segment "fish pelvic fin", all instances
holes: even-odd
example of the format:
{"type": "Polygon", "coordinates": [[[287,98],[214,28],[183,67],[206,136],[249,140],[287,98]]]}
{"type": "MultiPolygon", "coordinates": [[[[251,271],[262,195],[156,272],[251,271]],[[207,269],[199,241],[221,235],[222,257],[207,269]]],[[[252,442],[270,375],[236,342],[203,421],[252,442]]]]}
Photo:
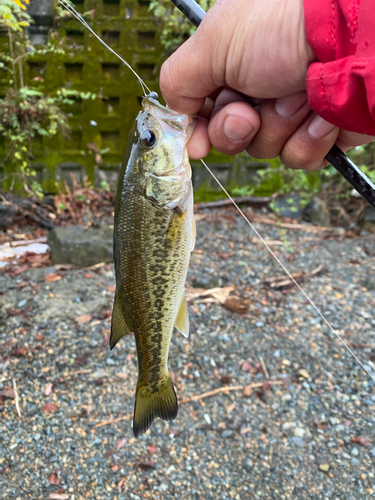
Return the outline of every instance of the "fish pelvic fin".
{"type": "Polygon", "coordinates": [[[121,291],[117,288],[113,308],[111,325],[110,346],[111,351],[115,347],[116,343],[125,335],[133,331],[128,325],[125,320],[123,313],[122,306],[122,295],[121,291]]]}
{"type": "Polygon", "coordinates": [[[178,411],[178,406],[177,397],[169,373],[165,374],[164,382],[159,383],[155,392],[152,387],[139,383],[137,384],[133,424],[133,431],[136,438],[146,432],[156,417],[160,417],[164,420],[169,421],[173,420],[177,417],[178,411]]]}
{"type": "Polygon", "coordinates": [[[182,298],[175,322],[174,327],[187,338],[189,335],[189,318],[187,305],[185,295],[183,295],[182,298]]]}

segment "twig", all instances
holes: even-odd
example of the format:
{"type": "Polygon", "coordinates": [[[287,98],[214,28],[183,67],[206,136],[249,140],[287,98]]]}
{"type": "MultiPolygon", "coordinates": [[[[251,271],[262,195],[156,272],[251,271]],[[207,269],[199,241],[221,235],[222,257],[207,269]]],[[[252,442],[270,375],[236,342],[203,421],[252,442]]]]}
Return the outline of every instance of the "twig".
{"type": "Polygon", "coordinates": [[[19,403],[19,398],[16,383],[16,381],[13,377],[13,385],[15,396],[15,404],[18,416],[21,418],[21,413],[19,403]]]}
{"type": "Polygon", "coordinates": [[[269,376],[269,375],[266,365],[262,357],[258,358],[260,359],[260,364],[261,362],[262,369],[267,379],[271,378],[269,376]]]}
{"type": "MultiPolygon", "coordinates": [[[[276,196],[277,198],[277,193],[273,194],[275,195],[265,197],[251,196],[244,196],[234,197],[233,200],[238,204],[242,203],[257,204],[265,204],[271,202],[276,196]]],[[[214,208],[226,206],[231,205],[232,201],[228,199],[223,200],[208,202],[197,203],[196,206],[197,209],[210,208],[214,208]]]]}
{"type": "MultiPolygon", "coordinates": [[[[221,392],[226,392],[233,391],[242,390],[246,387],[256,388],[261,387],[265,385],[281,385],[284,383],[279,380],[272,381],[262,382],[250,384],[247,386],[237,385],[239,386],[226,386],[214,389],[214,390],[184,399],[178,401],[179,404],[183,404],[188,402],[195,401],[206,398],[221,392]]],[[[129,414],[124,416],[111,420],[104,421],[99,423],[93,427],[96,428],[126,420],[133,418],[133,414],[129,414]]]]}

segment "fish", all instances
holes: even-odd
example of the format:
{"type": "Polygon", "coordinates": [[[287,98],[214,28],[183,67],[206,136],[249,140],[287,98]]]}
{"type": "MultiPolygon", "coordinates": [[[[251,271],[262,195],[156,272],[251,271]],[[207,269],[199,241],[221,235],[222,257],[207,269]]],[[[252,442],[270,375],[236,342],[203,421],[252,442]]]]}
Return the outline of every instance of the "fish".
{"type": "Polygon", "coordinates": [[[168,369],[169,348],[174,327],[187,337],[189,333],[189,321],[184,289],[191,254],[195,244],[195,227],[193,205],[192,173],[186,145],[194,129],[195,119],[187,115],[176,112],[162,105],[154,91],[142,99],[142,107],[129,134],[128,146],[120,172],[116,196],[114,220],[114,254],[116,287],[111,326],[110,345],[111,350],[123,336],[134,332],[138,362],[138,379],[136,388],[133,424],[133,433],[136,438],[148,429],[157,416],[165,420],[175,420],[178,412],[177,396],[168,369]]]}

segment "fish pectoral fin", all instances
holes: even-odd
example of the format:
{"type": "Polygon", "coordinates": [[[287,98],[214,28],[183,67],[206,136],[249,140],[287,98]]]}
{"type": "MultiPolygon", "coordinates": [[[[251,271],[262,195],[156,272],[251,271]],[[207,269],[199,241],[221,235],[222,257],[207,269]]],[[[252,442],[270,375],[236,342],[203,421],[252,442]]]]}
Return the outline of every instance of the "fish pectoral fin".
{"type": "Polygon", "coordinates": [[[174,327],[187,338],[189,335],[189,318],[187,305],[185,295],[183,295],[182,298],[175,322],[174,327]]]}
{"type": "Polygon", "coordinates": [[[118,341],[124,336],[129,333],[133,331],[128,325],[125,320],[123,313],[122,306],[122,295],[120,290],[116,290],[115,300],[114,303],[112,315],[111,329],[110,342],[110,349],[112,350],[118,341]]]}

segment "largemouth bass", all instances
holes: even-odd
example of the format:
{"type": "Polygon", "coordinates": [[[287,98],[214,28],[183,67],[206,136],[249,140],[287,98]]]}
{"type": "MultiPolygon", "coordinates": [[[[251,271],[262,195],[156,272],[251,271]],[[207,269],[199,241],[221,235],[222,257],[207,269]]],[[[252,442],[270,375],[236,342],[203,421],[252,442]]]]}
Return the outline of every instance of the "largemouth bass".
{"type": "Polygon", "coordinates": [[[136,343],[139,370],[134,409],[133,430],[136,437],[146,431],[157,416],[165,420],[174,420],[178,412],[177,397],[168,370],[167,362],[170,342],[174,326],[187,337],[189,328],[188,314],[184,290],[190,255],[194,247],[195,233],[191,171],[186,144],[194,128],[194,120],[186,115],[180,114],[161,105],[155,92],[142,100],[142,108],[129,135],[128,147],[119,177],[116,200],[114,226],[114,255],[116,278],[116,291],[113,311],[110,344],[111,350],[126,333],[134,332],[136,343]]]}

